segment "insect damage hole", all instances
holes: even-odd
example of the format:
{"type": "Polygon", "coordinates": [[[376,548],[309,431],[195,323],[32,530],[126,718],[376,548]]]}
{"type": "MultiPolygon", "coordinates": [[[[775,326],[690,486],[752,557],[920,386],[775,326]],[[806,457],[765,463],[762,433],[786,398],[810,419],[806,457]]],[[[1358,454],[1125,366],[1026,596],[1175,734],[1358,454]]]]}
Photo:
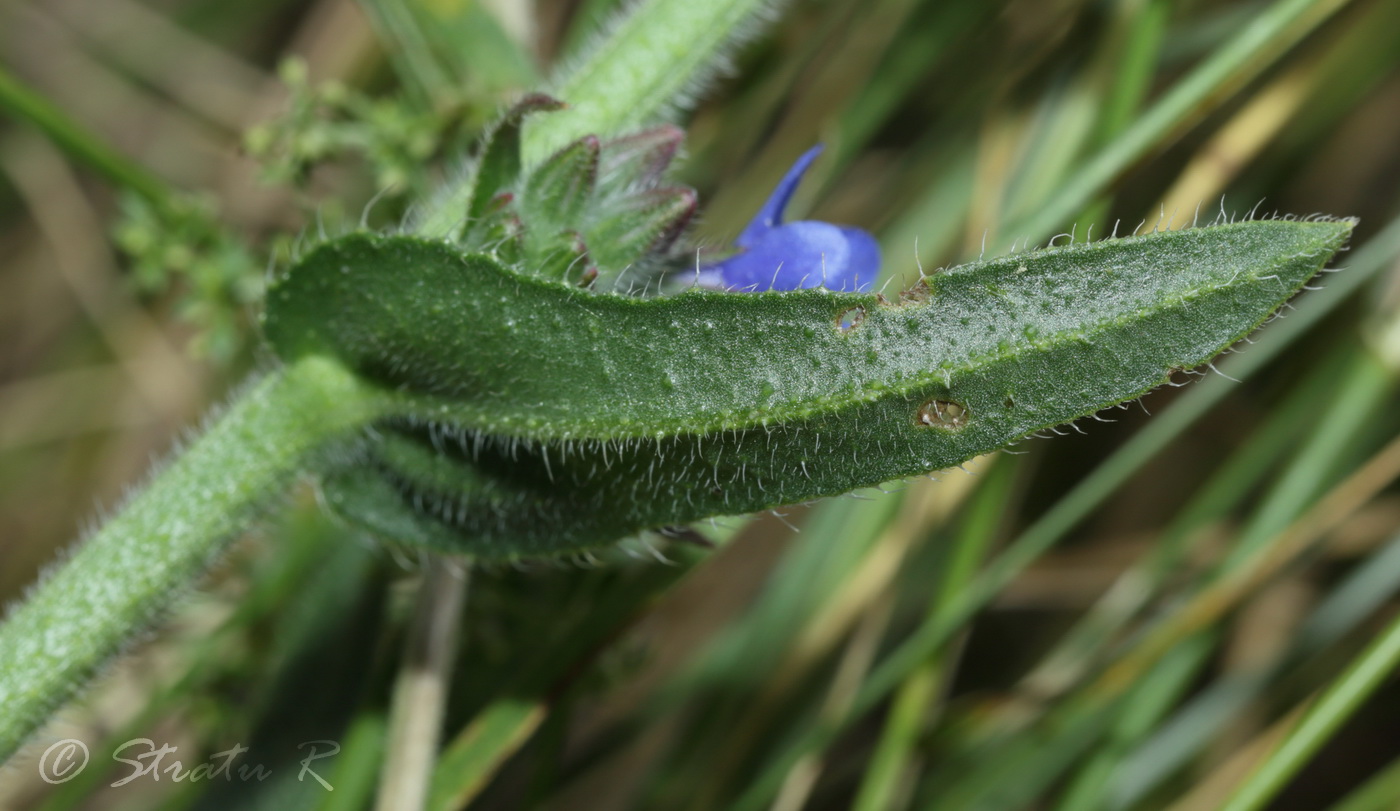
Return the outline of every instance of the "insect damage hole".
{"type": "Polygon", "coordinates": [[[968,409],[962,404],[947,400],[934,399],[927,402],[920,407],[916,415],[916,423],[921,426],[933,427],[954,430],[960,429],[968,423],[970,416],[968,409]]]}
{"type": "Polygon", "coordinates": [[[853,330],[862,324],[866,315],[865,307],[857,305],[842,312],[837,316],[836,323],[839,331],[843,333],[847,333],[853,330]]]}

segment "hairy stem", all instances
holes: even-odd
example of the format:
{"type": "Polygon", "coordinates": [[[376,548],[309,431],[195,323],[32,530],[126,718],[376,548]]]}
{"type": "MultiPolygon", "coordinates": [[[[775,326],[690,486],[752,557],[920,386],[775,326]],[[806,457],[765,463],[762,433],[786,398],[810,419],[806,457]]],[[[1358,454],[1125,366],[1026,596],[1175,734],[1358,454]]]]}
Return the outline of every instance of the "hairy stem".
{"type": "Polygon", "coordinates": [[[525,164],[536,164],[555,150],[584,135],[595,134],[604,137],[642,127],[674,109],[687,106],[697,89],[722,65],[729,46],[753,30],[753,19],[771,0],[647,0],[638,4],[576,63],[553,81],[550,93],[569,104],[568,110],[532,120],[526,127],[525,164]]]}
{"type": "Polygon", "coordinates": [[[349,433],[372,416],[377,398],[339,364],[313,355],[264,378],[234,402],[227,412],[98,532],[75,550],[65,565],[44,579],[25,602],[13,607],[0,634],[0,762],[8,759],[49,715],[73,695],[141,629],[150,625],[192,582],[242,529],[255,511],[280,493],[309,457],[334,438],[349,433]]]}

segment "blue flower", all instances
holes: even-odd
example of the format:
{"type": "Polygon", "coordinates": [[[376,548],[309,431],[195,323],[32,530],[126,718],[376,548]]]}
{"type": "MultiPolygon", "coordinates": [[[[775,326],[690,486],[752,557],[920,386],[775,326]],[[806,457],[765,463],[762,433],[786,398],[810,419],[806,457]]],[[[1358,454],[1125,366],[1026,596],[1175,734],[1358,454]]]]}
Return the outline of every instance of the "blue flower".
{"type": "Polygon", "coordinates": [[[865,230],[816,221],[782,222],[783,212],[806,171],[823,149],[819,144],[801,156],[778,185],[771,196],[736,240],[740,253],[701,269],[698,283],[733,291],[790,290],[819,287],[846,292],[868,292],[879,274],[880,254],[876,240],[865,230]]]}

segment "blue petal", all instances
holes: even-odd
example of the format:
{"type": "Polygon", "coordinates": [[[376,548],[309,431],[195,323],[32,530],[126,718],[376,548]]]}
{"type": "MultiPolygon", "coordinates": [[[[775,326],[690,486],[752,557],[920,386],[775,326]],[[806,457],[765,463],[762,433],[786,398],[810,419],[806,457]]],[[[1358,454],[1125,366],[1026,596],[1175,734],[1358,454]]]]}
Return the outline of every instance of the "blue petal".
{"type": "Polygon", "coordinates": [[[848,292],[865,292],[871,289],[878,274],[880,258],[878,245],[868,233],[854,228],[845,228],[818,221],[799,221],[768,229],[741,253],[710,267],[717,273],[720,286],[733,291],[788,290],[819,287],[848,292]]]}
{"type": "Polygon", "coordinates": [[[881,267],[881,255],[878,243],[870,233],[861,229],[842,225],[840,230],[847,240],[848,254],[843,272],[838,278],[828,274],[828,289],[844,292],[870,292],[879,276],[881,267]]]}
{"type": "Polygon", "coordinates": [[[815,221],[781,222],[785,209],[805,173],[823,150],[819,144],[802,155],[789,170],[754,218],[736,240],[740,254],[697,270],[696,284],[736,291],[789,290],[818,287],[847,292],[867,292],[872,288],[880,269],[880,250],[872,236],[863,230],[815,221]]]}
{"type": "Polygon", "coordinates": [[[818,144],[799,157],[749,224],[736,240],[736,244],[742,247],[753,247],[765,232],[781,224],[783,214],[788,203],[807,170],[823,150],[823,146],[818,144]]]}

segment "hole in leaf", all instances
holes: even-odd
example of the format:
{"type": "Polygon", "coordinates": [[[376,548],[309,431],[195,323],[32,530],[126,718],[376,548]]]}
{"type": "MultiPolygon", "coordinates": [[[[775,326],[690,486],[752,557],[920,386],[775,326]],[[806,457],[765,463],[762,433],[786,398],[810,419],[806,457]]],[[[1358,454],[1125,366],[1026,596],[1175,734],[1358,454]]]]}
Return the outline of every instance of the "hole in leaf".
{"type": "Polygon", "coordinates": [[[846,310],[839,315],[837,319],[837,325],[839,330],[844,333],[853,330],[863,322],[866,312],[864,306],[856,306],[846,310]]]}
{"type": "Polygon", "coordinates": [[[917,411],[916,420],[918,425],[954,430],[964,427],[969,422],[970,414],[964,405],[952,401],[936,399],[927,402],[917,411]]]}

